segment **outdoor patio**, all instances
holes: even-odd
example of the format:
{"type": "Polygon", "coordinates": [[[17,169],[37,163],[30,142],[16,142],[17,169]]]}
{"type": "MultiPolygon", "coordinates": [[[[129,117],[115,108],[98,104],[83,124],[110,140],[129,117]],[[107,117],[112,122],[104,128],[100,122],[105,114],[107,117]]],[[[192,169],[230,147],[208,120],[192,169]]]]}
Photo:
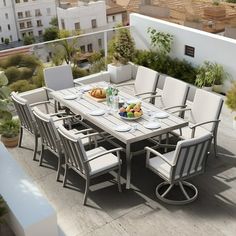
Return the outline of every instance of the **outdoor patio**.
{"type": "MultiPolygon", "coordinates": [[[[219,127],[218,140],[219,153],[217,158],[209,157],[205,174],[196,177],[190,180],[196,185],[199,191],[199,196],[197,200],[189,205],[181,206],[175,206],[167,205],[159,201],[155,195],[155,186],[163,180],[145,167],[145,160],[144,155],[134,157],[132,163],[132,179],[131,181],[132,187],[129,191],[125,189],[125,179],[122,178],[122,186],[123,192],[119,193],[115,184],[110,182],[112,175],[106,175],[93,182],[88,200],[88,206],[83,205],[83,194],[85,183],[83,179],[72,172],[69,172],[68,187],[63,188],[61,182],[56,182],[56,159],[51,156],[52,154],[48,153],[47,158],[47,163],[42,167],[38,167],[38,162],[32,160],[33,151],[30,149],[34,144],[31,136],[25,136],[23,143],[24,148],[19,148],[9,149],[10,152],[45,195],[56,211],[60,235],[76,236],[87,235],[182,235],[235,235],[236,229],[235,219],[236,215],[236,174],[236,155],[236,138],[235,131],[232,127],[232,115],[224,104],[221,116],[221,122],[219,127]],[[99,183],[101,180],[108,180],[104,182],[99,183]]],[[[125,177],[125,160],[123,157],[122,171],[122,177],[125,177]]]]}

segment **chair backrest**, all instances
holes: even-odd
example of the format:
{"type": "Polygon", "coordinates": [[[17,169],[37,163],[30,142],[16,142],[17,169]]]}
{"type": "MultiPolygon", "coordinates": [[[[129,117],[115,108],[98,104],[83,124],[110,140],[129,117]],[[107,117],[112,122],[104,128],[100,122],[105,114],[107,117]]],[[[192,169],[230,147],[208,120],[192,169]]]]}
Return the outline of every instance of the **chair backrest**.
{"type": "MultiPolygon", "coordinates": [[[[202,89],[197,89],[194,98],[191,109],[191,114],[190,121],[193,123],[197,123],[204,122],[212,120],[216,120],[219,119],[223,103],[223,100],[220,96],[202,89]]],[[[205,128],[209,131],[212,132],[215,128],[216,123],[213,123],[202,126],[205,128]]]]}
{"type": "Polygon", "coordinates": [[[51,151],[56,155],[60,154],[62,151],[62,149],[60,139],[55,125],[53,119],[49,116],[51,115],[46,114],[41,111],[36,107],[34,108],[33,109],[33,113],[35,117],[36,122],[38,127],[41,138],[41,142],[51,151]]]}
{"type": "Polygon", "coordinates": [[[74,87],[73,78],[71,67],[70,65],[62,65],[60,66],[59,66],[47,68],[44,69],[44,78],[46,87],[47,87],[53,90],[59,90],[74,87]]]}
{"type": "Polygon", "coordinates": [[[138,68],[135,81],[135,93],[153,92],[156,90],[157,83],[158,79],[158,72],[155,71],[146,67],[140,66],[138,66],[138,68]]]}
{"type": "Polygon", "coordinates": [[[162,93],[162,99],[163,107],[170,107],[174,106],[185,105],[188,93],[189,88],[188,84],[180,80],[170,77],[166,77],[162,93]]]}
{"type": "Polygon", "coordinates": [[[58,127],[58,131],[65,153],[65,159],[67,164],[71,167],[83,174],[89,174],[90,168],[90,166],[86,163],[83,162],[87,160],[87,156],[85,151],[84,146],[80,138],[71,132],[72,131],[66,130],[62,125],[58,127]]]}
{"type": "Polygon", "coordinates": [[[37,134],[38,133],[35,119],[34,118],[32,111],[29,105],[27,100],[19,96],[16,92],[12,92],[11,95],[12,100],[18,115],[22,127],[29,131],[29,132],[33,134],[37,134]]]}
{"type": "Polygon", "coordinates": [[[174,163],[175,165],[172,170],[171,179],[177,181],[175,180],[187,179],[187,178],[198,174],[204,172],[206,160],[211,143],[212,139],[212,134],[209,133],[201,137],[191,139],[178,142],[174,153],[174,163]]]}

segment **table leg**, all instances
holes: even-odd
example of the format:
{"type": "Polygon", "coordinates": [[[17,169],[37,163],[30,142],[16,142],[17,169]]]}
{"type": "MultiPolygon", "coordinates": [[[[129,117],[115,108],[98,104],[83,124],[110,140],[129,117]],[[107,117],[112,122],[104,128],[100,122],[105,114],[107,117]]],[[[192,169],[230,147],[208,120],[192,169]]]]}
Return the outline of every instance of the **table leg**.
{"type": "Polygon", "coordinates": [[[127,144],[126,147],[126,163],[127,167],[126,174],[126,189],[130,189],[131,173],[131,157],[130,148],[130,144],[127,144]]]}

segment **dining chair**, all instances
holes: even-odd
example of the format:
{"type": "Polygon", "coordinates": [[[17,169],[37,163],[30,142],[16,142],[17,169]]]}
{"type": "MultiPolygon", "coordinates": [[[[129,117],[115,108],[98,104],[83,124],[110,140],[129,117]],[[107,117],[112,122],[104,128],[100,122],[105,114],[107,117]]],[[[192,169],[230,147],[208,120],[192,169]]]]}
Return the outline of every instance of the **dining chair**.
{"type": "Polygon", "coordinates": [[[45,105],[45,111],[49,111],[48,105],[51,102],[47,101],[43,101],[31,104],[29,104],[28,100],[21,97],[18,93],[14,92],[12,92],[10,96],[12,100],[18,116],[20,121],[20,136],[18,146],[22,148],[22,144],[23,132],[24,130],[28,131],[30,134],[34,136],[35,144],[33,158],[33,160],[36,160],[36,156],[38,147],[38,139],[40,135],[37,126],[36,121],[33,115],[32,111],[32,107],[36,106],[45,105]]]}
{"type": "Polygon", "coordinates": [[[122,87],[126,86],[133,85],[134,93],[135,96],[143,96],[147,94],[155,94],[155,92],[158,80],[159,75],[158,72],[155,71],[149,68],[142,66],[138,66],[138,68],[135,80],[134,82],[126,83],[118,85],[115,86],[118,87],[122,87]]]}
{"type": "Polygon", "coordinates": [[[180,80],[167,76],[165,79],[164,85],[161,94],[152,95],[149,97],[143,98],[146,99],[155,98],[155,105],[159,107],[164,110],[169,110],[170,112],[178,108],[178,109],[186,107],[186,102],[188,94],[189,89],[189,85],[186,83],[180,80]]]}
{"type": "Polygon", "coordinates": [[[198,191],[196,187],[192,184],[186,181],[186,180],[203,173],[205,169],[206,160],[209,153],[209,150],[212,139],[212,134],[208,133],[206,135],[192,139],[179,141],[174,151],[171,151],[163,154],[149,147],[145,147],[146,153],[146,167],[148,168],[156,174],[158,174],[165,181],[157,185],[156,190],[156,194],[157,198],[166,203],[171,204],[178,205],[190,203],[196,199],[198,195],[198,191]],[[177,199],[171,199],[168,195],[175,186],[179,186],[184,198],[179,199],[179,194],[177,199]],[[155,156],[151,158],[151,154],[155,156]],[[192,189],[189,193],[188,189],[192,189]]]}
{"type": "Polygon", "coordinates": [[[118,188],[121,193],[120,177],[121,167],[120,150],[121,152],[122,148],[118,148],[107,150],[101,146],[95,148],[85,152],[84,144],[83,143],[83,139],[89,137],[96,136],[98,133],[89,134],[83,137],[80,137],[70,131],[66,130],[63,126],[59,126],[58,129],[59,135],[63,145],[65,152],[65,173],[63,182],[63,186],[65,186],[68,172],[70,168],[86,180],[86,185],[83,203],[84,205],[86,204],[89,191],[90,184],[90,180],[96,177],[104,174],[109,172],[113,170],[118,170],[117,175],[118,188]],[[117,153],[115,155],[111,153],[117,153]]]}
{"type": "Polygon", "coordinates": [[[173,134],[178,136],[182,139],[189,139],[194,137],[198,137],[206,134],[210,132],[213,134],[214,151],[215,157],[217,154],[217,133],[220,120],[219,119],[223,104],[223,100],[220,96],[202,89],[196,89],[196,91],[193,102],[192,101],[191,107],[184,108],[176,111],[177,112],[184,112],[185,119],[189,119],[189,126],[183,128],[178,131],[170,132],[173,134]]]}
{"type": "MultiPolygon", "coordinates": [[[[60,172],[62,163],[64,159],[64,150],[61,143],[60,138],[58,134],[57,127],[61,122],[59,121],[64,121],[72,118],[72,116],[60,117],[54,118],[54,115],[57,116],[57,113],[53,114],[48,114],[44,113],[41,111],[36,107],[33,108],[33,113],[36,121],[40,136],[41,142],[41,152],[39,161],[39,165],[41,166],[43,160],[45,149],[47,149],[57,157],[58,161],[57,171],[57,175],[56,180],[58,181],[60,176],[60,172]]],[[[83,137],[85,135],[82,133],[92,131],[92,129],[83,129],[85,130],[76,131],[78,135],[83,137]]],[[[91,140],[87,138],[83,140],[83,145],[91,144],[91,140]]]]}

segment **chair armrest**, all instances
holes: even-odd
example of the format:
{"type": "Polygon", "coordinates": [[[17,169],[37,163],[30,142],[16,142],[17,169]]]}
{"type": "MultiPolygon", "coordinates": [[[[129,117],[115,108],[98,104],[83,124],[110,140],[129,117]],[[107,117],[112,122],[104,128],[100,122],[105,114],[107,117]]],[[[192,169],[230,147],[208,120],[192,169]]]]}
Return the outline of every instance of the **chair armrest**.
{"type": "Polygon", "coordinates": [[[53,92],[56,91],[52,89],[44,86],[43,88],[47,91],[49,92],[53,92]]]}
{"type": "Polygon", "coordinates": [[[158,95],[153,95],[146,97],[142,98],[142,100],[153,98],[162,97],[160,94],[158,95]]]}
{"type": "Polygon", "coordinates": [[[78,134],[85,132],[93,131],[93,129],[91,128],[87,128],[89,129],[85,129],[74,132],[75,135],[78,134]]]}
{"type": "Polygon", "coordinates": [[[120,87],[130,85],[134,85],[136,83],[133,82],[128,83],[120,84],[116,85],[116,87],[120,87]]]}
{"type": "Polygon", "coordinates": [[[69,119],[74,117],[72,116],[64,116],[66,117],[61,117],[57,119],[53,119],[53,122],[64,120],[69,119]]]}
{"type": "Polygon", "coordinates": [[[149,94],[153,95],[157,93],[157,91],[152,91],[154,92],[146,92],[140,93],[136,93],[135,96],[139,96],[149,94]]]}
{"type": "Polygon", "coordinates": [[[162,110],[169,110],[175,108],[186,108],[186,105],[177,105],[175,106],[167,107],[162,110]]]}
{"type": "Polygon", "coordinates": [[[123,148],[119,147],[120,148],[116,148],[109,150],[105,151],[94,156],[88,160],[84,161],[84,163],[86,163],[98,158],[104,155],[115,152],[119,153],[119,152],[123,150],[123,148]]]}
{"type": "Polygon", "coordinates": [[[150,158],[150,153],[152,153],[157,156],[159,157],[169,165],[172,166],[174,166],[173,163],[170,162],[167,158],[157,151],[149,147],[145,147],[146,152],[147,150],[146,159],[146,165],[147,163],[150,158]]]}
{"type": "Polygon", "coordinates": [[[191,138],[194,138],[195,134],[195,131],[197,127],[207,124],[212,123],[216,123],[217,127],[218,125],[220,121],[221,120],[211,120],[209,121],[203,122],[192,125],[189,126],[190,130],[191,128],[192,130],[191,138]]]}
{"type": "Polygon", "coordinates": [[[172,114],[180,112],[190,111],[192,109],[190,108],[185,108],[181,109],[171,112],[172,114]]]}
{"type": "Polygon", "coordinates": [[[57,113],[53,113],[49,114],[51,118],[52,117],[59,115],[68,115],[64,112],[59,112],[57,113]]]}
{"type": "Polygon", "coordinates": [[[52,102],[49,101],[43,101],[39,102],[33,103],[29,105],[31,107],[44,104],[46,105],[47,104],[52,102]]]}

